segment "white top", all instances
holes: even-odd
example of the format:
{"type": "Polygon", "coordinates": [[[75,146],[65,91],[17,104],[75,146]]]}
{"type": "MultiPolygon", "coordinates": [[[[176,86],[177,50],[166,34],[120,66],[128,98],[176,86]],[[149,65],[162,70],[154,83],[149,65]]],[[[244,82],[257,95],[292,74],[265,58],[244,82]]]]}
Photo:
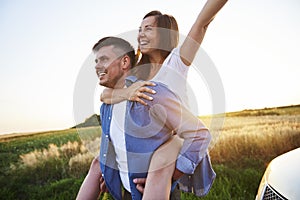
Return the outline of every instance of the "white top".
{"type": "Polygon", "coordinates": [[[187,107],[189,107],[187,92],[187,75],[189,67],[185,65],[182,61],[180,57],[180,47],[176,47],[172,51],[165,60],[162,65],[160,70],[158,72],[153,78],[152,81],[160,82],[168,86],[169,89],[181,98],[182,103],[187,107]]]}
{"type": "Polygon", "coordinates": [[[123,101],[121,102],[113,105],[112,118],[110,128],[110,136],[115,150],[116,156],[116,160],[118,164],[118,168],[120,173],[121,180],[124,187],[127,191],[131,192],[128,174],[128,167],[125,140],[125,134],[124,127],[125,123],[126,103],[128,101],[123,101]]]}

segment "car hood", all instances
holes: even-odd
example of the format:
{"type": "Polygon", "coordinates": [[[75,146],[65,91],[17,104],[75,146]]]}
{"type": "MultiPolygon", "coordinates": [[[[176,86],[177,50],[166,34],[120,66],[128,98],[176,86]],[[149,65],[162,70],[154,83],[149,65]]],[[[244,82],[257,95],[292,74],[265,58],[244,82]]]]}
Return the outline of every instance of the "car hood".
{"type": "Polygon", "coordinates": [[[269,165],[267,170],[266,179],[269,185],[282,195],[287,198],[290,199],[300,199],[300,193],[299,189],[300,183],[300,148],[291,151],[287,153],[281,155],[272,160],[272,161],[269,165]]]}

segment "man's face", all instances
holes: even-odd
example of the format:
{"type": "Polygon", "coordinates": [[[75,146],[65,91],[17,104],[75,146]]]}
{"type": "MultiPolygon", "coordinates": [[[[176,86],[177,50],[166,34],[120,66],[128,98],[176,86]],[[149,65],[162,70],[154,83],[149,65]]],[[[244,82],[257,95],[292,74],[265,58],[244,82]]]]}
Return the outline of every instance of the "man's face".
{"type": "Polygon", "coordinates": [[[96,57],[95,61],[96,63],[95,69],[100,81],[99,84],[103,86],[111,88],[115,88],[119,85],[124,83],[125,82],[120,83],[121,79],[125,72],[122,68],[121,62],[122,58],[123,57],[118,57],[114,51],[114,47],[112,45],[110,46],[105,46],[101,48],[95,53],[96,57]]]}

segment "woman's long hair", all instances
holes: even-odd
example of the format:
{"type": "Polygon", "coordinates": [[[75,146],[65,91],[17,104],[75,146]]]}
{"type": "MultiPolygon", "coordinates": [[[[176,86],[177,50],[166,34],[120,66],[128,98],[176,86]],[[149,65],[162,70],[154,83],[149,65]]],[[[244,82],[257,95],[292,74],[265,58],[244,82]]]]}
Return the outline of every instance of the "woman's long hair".
{"type": "MultiPolygon", "coordinates": [[[[171,15],[163,14],[159,11],[155,10],[156,11],[152,11],[145,15],[143,19],[148,18],[146,17],[154,16],[156,20],[156,24],[159,29],[158,29],[160,37],[158,51],[160,51],[160,55],[161,55],[164,61],[166,58],[175,47],[177,47],[179,39],[179,35],[178,26],[176,19],[172,16],[171,15]]],[[[136,59],[137,63],[135,68],[135,73],[138,78],[143,80],[147,80],[151,69],[151,65],[150,60],[148,55],[144,55],[143,53],[141,57],[140,58],[141,53],[139,49],[138,49],[136,53],[136,59]]]]}

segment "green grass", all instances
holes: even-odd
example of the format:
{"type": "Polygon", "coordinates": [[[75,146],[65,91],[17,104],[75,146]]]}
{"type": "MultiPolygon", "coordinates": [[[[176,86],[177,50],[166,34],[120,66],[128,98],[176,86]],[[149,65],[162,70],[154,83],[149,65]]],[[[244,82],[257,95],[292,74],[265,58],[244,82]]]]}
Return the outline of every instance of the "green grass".
{"type": "Polygon", "coordinates": [[[3,199],[75,199],[77,193],[85,175],[86,174],[90,163],[86,163],[85,170],[81,170],[80,173],[72,173],[72,170],[69,170],[69,160],[74,152],[69,152],[69,155],[63,155],[59,157],[52,157],[39,163],[34,166],[26,166],[20,162],[20,156],[36,151],[45,152],[44,150],[48,149],[50,144],[54,144],[57,146],[61,146],[68,143],[77,141],[81,144],[81,139],[80,132],[85,131],[85,138],[94,138],[100,128],[84,128],[79,132],[75,129],[71,129],[60,131],[53,131],[27,136],[26,135],[18,137],[6,138],[0,144],[0,167],[1,171],[0,182],[1,187],[0,192],[0,197],[6,197],[3,199]]]}
{"type": "MultiPolygon", "coordinates": [[[[263,172],[254,168],[245,168],[241,169],[237,168],[233,168],[223,165],[214,165],[214,168],[217,174],[217,176],[214,182],[211,190],[208,195],[201,199],[207,200],[226,199],[226,200],[237,199],[243,199],[247,200],[251,199],[255,199],[255,193],[257,189],[259,182],[263,172]]],[[[182,199],[199,199],[193,195],[184,193],[182,195],[182,199]]]]}
{"type": "Polygon", "coordinates": [[[10,166],[9,163],[15,163],[19,160],[19,156],[21,155],[35,150],[47,148],[49,144],[55,144],[59,146],[68,142],[69,141],[79,141],[79,138],[76,129],[69,129],[71,130],[56,131],[52,131],[39,134],[30,135],[30,136],[13,137],[9,139],[7,138],[0,143],[0,155],[1,159],[0,164],[0,169],[4,170],[4,171],[8,170],[10,166]]]}

